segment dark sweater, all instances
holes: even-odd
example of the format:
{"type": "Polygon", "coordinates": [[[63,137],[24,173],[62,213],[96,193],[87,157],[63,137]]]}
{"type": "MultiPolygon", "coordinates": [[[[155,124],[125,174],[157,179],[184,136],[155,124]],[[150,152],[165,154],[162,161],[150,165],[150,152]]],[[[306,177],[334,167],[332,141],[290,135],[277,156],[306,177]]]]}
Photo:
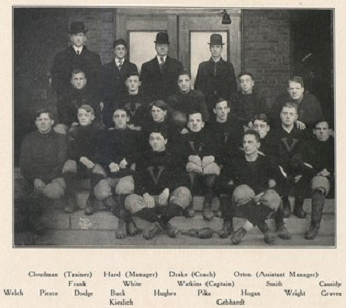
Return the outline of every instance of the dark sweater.
{"type": "Polygon", "coordinates": [[[100,100],[97,94],[94,90],[90,88],[86,85],[83,89],[77,89],[71,86],[66,90],[60,98],[57,103],[57,107],[58,119],[60,124],[64,124],[69,127],[73,122],[78,123],[78,118],[77,116],[78,112],[78,108],[83,105],[90,105],[94,110],[96,119],[99,119],[100,115],[100,100]]]}
{"type": "Polygon", "coordinates": [[[293,170],[299,173],[309,167],[305,166],[304,163],[310,164],[313,168],[313,172],[316,174],[326,168],[331,174],[333,177],[335,170],[335,161],[334,142],[334,138],[330,137],[327,141],[323,142],[316,139],[312,139],[305,142],[298,148],[297,153],[293,156],[291,165],[293,170]]]}
{"type": "Polygon", "coordinates": [[[123,130],[119,130],[112,128],[102,133],[99,139],[99,144],[97,148],[97,162],[106,168],[106,170],[109,170],[109,164],[113,162],[119,164],[124,158],[128,163],[127,168],[118,173],[119,176],[123,176],[128,173],[131,173],[130,167],[132,163],[136,162],[136,159],[142,150],[143,147],[140,138],[140,132],[127,128],[123,130]]]}
{"type": "Polygon", "coordinates": [[[249,187],[253,189],[256,195],[259,193],[269,189],[268,182],[271,178],[276,181],[276,185],[273,189],[277,191],[278,194],[282,195],[282,189],[285,179],[278,166],[278,165],[266,157],[261,155],[253,162],[247,162],[244,155],[242,156],[238,156],[231,160],[229,164],[225,165],[222,170],[218,180],[218,187],[220,192],[228,192],[229,181],[233,179],[235,187],[244,184],[248,185],[249,187]]]}
{"type": "Polygon", "coordinates": [[[191,155],[196,155],[202,158],[205,156],[214,156],[214,158],[218,154],[217,150],[217,146],[212,137],[208,133],[208,132],[203,129],[199,132],[193,132],[189,131],[186,135],[181,135],[180,145],[179,143],[177,151],[178,150],[183,160],[186,164],[188,161],[188,157],[191,155]]]}
{"type": "Polygon", "coordinates": [[[20,159],[20,169],[22,176],[32,182],[37,178],[42,180],[46,184],[56,178],[61,177],[62,168],[66,160],[66,138],[64,135],[56,133],[53,129],[49,133],[43,134],[37,131],[33,132],[26,136],[22,144],[20,159]]]}
{"type": "Polygon", "coordinates": [[[272,150],[271,155],[276,157],[276,161],[279,165],[283,167],[286,172],[291,173],[290,166],[291,160],[294,154],[296,153],[301,142],[304,142],[308,137],[308,132],[305,130],[301,130],[294,126],[290,133],[285,130],[280,125],[280,127],[272,131],[272,141],[275,146],[272,150]]]}
{"type": "Polygon", "coordinates": [[[256,92],[254,90],[252,94],[242,94],[242,92],[238,92],[231,96],[232,111],[242,122],[242,124],[247,124],[256,115],[263,113],[268,114],[268,107],[266,101],[264,97],[260,95],[256,92]]]}
{"type": "Polygon", "coordinates": [[[189,180],[183,168],[183,164],[179,161],[177,156],[170,151],[166,150],[162,152],[155,152],[151,150],[143,153],[139,159],[136,168],[136,174],[134,175],[135,185],[135,192],[140,195],[142,195],[147,192],[151,195],[160,195],[165,188],[169,189],[171,193],[180,186],[189,186],[189,180]]]}
{"type": "Polygon", "coordinates": [[[128,93],[124,94],[122,101],[122,105],[126,107],[130,110],[130,119],[128,123],[130,124],[134,124],[136,126],[142,127],[145,122],[148,121],[149,114],[148,105],[146,100],[144,96],[143,96],[140,91],[138,94],[134,95],[129,95],[128,93]]]}
{"type": "Polygon", "coordinates": [[[225,156],[231,155],[235,155],[238,151],[242,144],[242,140],[243,132],[240,122],[234,114],[229,113],[226,123],[221,123],[214,121],[212,121],[207,125],[206,130],[208,133],[208,135],[212,137],[216,146],[218,160],[221,162],[225,162],[225,156]]]}
{"type": "Polygon", "coordinates": [[[95,160],[95,153],[98,140],[97,139],[99,131],[92,125],[86,126],[79,126],[68,135],[71,139],[68,144],[67,151],[68,158],[74,160],[78,162],[81,157],[85,157],[94,162],[95,160]]]}
{"type": "Polygon", "coordinates": [[[209,121],[209,114],[205,100],[205,97],[202,91],[196,90],[190,90],[186,95],[180,92],[173,95],[168,98],[167,103],[172,112],[176,111],[180,111],[188,115],[192,111],[196,111],[201,113],[205,122],[209,121]]]}

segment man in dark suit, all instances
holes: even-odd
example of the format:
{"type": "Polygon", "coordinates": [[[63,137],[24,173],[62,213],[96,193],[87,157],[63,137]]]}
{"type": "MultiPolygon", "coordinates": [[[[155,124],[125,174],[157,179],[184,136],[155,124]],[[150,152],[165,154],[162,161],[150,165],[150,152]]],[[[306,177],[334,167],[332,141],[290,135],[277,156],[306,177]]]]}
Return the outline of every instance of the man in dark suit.
{"type": "Polygon", "coordinates": [[[125,58],[127,53],[127,45],[125,39],[119,39],[114,41],[113,46],[114,50],[115,58],[114,60],[102,66],[101,83],[100,87],[101,91],[101,96],[103,100],[104,104],[103,115],[103,120],[106,126],[108,127],[113,124],[112,117],[114,110],[119,107],[123,105],[122,99],[125,93],[127,93],[127,88],[125,84],[126,78],[130,75],[134,74],[138,74],[138,70],[135,64],[130,62],[125,58]]]}
{"type": "Polygon", "coordinates": [[[183,70],[183,66],[181,62],[168,56],[169,44],[170,44],[168,34],[164,32],[159,32],[156,37],[155,46],[157,54],[155,58],[143,64],[141,70],[142,88],[144,94],[148,97],[150,102],[156,100],[162,100],[166,101],[168,97],[179,91],[177,83],[179,72],[183,70]]]}
{"type": "Polygon", "coordinates": [[[237,92],[237,81],[232,63],[226,61],[222,59],[221,54],[224,43],[223,43],[221,34],[212,34],[210,37],[210,46],[211,58],[207,61],[200,63],[196,78],[195,89],[200,90],[204,93],[209,112],[211,114],[213,113],[213,109],[217,100],[221,97],[228,99],[232,93],[237,92]]]}
{"type": "Polygon", "coordinates": [[[57,94],[58,99],[71,87],[70,80],[70,74],[75,69],[82,69],[88,80],[88,87],[93,89],[95,92],[98,91],[100,70],[101,70],[101,60],[98,54],[87,49],[85,43],[87,39],[86,34],[88,29],[81,21],[71,22],[68,32],[72,45],[55,56],[51,70],[52,78],[52,84],[57,94]]]}

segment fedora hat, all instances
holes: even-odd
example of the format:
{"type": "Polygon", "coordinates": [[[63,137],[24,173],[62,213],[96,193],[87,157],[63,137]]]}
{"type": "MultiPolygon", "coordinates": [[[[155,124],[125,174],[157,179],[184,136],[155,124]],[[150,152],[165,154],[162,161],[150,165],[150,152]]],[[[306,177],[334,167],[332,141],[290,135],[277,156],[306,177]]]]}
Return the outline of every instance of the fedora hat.
{"type": "Polygon", "coordinates": [[[88,28],[83,24],[85,23],[78,21],[76,21],[71,23],[69,28],[68,31],[69,34],[73,34],[84,33],[84,34],[88,32],[88,28]]]}
{"type": "Polygon", "coordinates": [[[207,44],[212,45],[224,45],[223,41],[222,40],[222,36],[219,34],[212,34],[210,37],[210,42],[207,44]]]}
{"type": "Polygon", "coordinates": [[[158,32],[156,36],[156,40],[154,42],[157,44],[170,44],[169,39],[169,37],[167,33],[165,32],[158,32]]]}

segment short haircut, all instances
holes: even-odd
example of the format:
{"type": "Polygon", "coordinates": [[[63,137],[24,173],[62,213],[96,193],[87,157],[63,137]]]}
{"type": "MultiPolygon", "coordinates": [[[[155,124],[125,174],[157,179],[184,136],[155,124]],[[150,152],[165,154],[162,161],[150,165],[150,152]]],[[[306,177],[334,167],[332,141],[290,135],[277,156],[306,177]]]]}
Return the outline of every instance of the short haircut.
{"type": "Polygon", "coordinates": [[[166,111],[168,108],[167,104],[162,100],[156,100],[152,102],[151,103],[149,106],[149,110],[151,110],[153,106],[154,106],[163,110],[166,111]]]}
{"type": "Polygon", "coordinates": [[[252,129],[249,129],[245,131],[243,137],[243,138],[247,135],[254,135],[257,142],[260,142],[260,136],[258,132],[252,129]]]}
{"type": "Polygon", "coordinates": [[[121,111],[125,111],[126,112],[126,116],[129,117],[130,117],[131,114],[129,109],[126,107],[116,107],[113,112],[113,115],[114,117],[114,113],[119,110],[121,111]]]}
{"type": "Polygon", "coordinates": [[[178,79],[179,81],[179,77],[183,75],[185,75],[189,76],[190,80],[191,78],[191,74],[185,69],[181,70],[178,74],[178,79]]]}
{"type": "Polygon", "coordinates": [[[254,79],[253,74],[247,71],[243,71],[238,74],[238,78],[239,80],[242,76],[247,75],[251,77],[253,81],[254,79]]]}
{"type": "Polygon", "coordinates": [[[205,122],[205,119],[203,115],[200,111],[196,110],[193,110],[189,112],[187,117],[189,121],[191,115],[196,114],[201,114],[202,121],[205,122]]]}
{"type": "Polygon", "coordinates": [[[140,76],[138,72],[136,71],[131,71],[129,72],[125,75],[125,79],[126,81],[129,77],[133,76],[137,76],[140,81],[140,76]]]}
{"type": "Polygon", "coordinates": [[[303,88],[304,86],[304,81],[302,77],[300,76],[292,76],[288,81],[288,86],[289,88],[289,83],[292,82],[299,83],[303,88]]]}
{"type": "Polygon", "coordinates": [[[269,124],[269,119],[267,115],[263,113],[262,113],[255,115],[253,118],[252,122],[254,123],[256,119],[257,120],[262,121],[268,124],[269,124]]]}
{"type": "Polygon", "coordinates": [[[84,104],[85,105],[80,105],[82,106],[78,107],[78,109],[82,109],[89,113],[94,114],[95,114],[94,111],[94,110],[90,105],[84,104]]]}
{"type": "Polygon", "coordinates": [[[70,73],[70,79],[72,79],[72,76],[77,74],[82,73],[84,74],[85,78],[87,78],[87,76],[86,72],[79,68],[75,68],[77,69],[73,69],[70,73]]]}
{"type": "Polygon", "coordinates": [[[287,102],[283,104],[281,108],[280,113],[281,113],[284,107],[293,108],[295,109],[298,114],[298,107],[296,103],[292,102],[287,102]]]}
{"type": "Polygon", "coordinates": [[[315,122],[313,127],[316,128],[317,125],[323,122],[326,122],[328,126],[329,129],[332,129],[333,126],[332,126],[331,122],[323,118],[318,119],[316,122],[315,122]]]}
{"type": "Polygon", "coordinates": [[[34,119],[36,122],[36,119],[40,117],[41,114],[46,113],[47,113],[50,119],[53,120],[54,120],[54,114],[52,110],[48,108],[43,108],[45,109],[40,109],[36,111],[34,117],[35,117],[34,119]]]}
{"type": "Polygon", "coordinates": [[[156,129],[152,129],[149,134],[149,137],[150,139],[150,135],[153,133],[157,133],[162,135],[164,139],[168,139],[168,132],[165,130],[156,129]]]}
{"type": "Polygon", "coordinates": [[[231,104],[230,100],[228,100],[222,97],[219,97],[215,103],[214,106],[215,109],[217,104],[222,102],[225,101],[227,102],[227,106],[230,108],[231,108],[231,104]]]}

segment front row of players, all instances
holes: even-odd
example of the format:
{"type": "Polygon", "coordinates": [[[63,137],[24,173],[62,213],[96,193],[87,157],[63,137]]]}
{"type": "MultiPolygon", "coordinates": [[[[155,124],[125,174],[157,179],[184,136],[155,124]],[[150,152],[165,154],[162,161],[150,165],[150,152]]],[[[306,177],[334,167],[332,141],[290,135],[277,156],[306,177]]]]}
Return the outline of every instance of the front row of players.
{"type": "Polygon", "coordinates": [[[128,127],[131,113],[125,108],[117,108],[112,116],[115,127],[99,132],[93,122],[95,118],[93,107],[82,105],[78,110],[79,126],[74,126],[67,136],[69,141],[66,147],[66,136],[53,131],[54,117],[48,110],[39,111],[36,116],[37,131],[28,135],[23,142],[20,160],[20,169],[25,181],[24,190],[26,197],[20,202],[16,202],[16,226],[22,227],[26,224],[37,233],[44,232],[44,226],[40,221],[40,216],[50,200],[60,199],[65,195],[67,199],[65,212],[77,211],[75,196],[77,179],[90,178],[91,188],[85,211],[87,215],[93,214],[95,200],[104,203],[119,219],[116,237],[120,238],[137,233],[136,218],[149,222],[142,232],[145,238],[152,239],[164,228],[170,237],[175,237],[178,231],[168,223],[175,216],[193,217],[192,195],[204,195],[203,216],[205,220],[212,220],[214,215],[221,214],[224,219],[223,229],[219,231],[220,238],[231,236],[232,244],[238,244],[250,228],[256,226],[263,232],[265,242],[272,243],[276,236],[268,227],[265,220],[274,215],[279,238],[290,239],[292,234],[285,227],[283,218],[290,215],[288,196],[293,186],[296,199],[294,214],[301,218],[306,217],[301,205],[305,197],[312,197],[312,210],[310,228],[305,235],[305,239],[314,239],[319,230],[325,198],[329,192],[334,173],[334,146],[329,125],[324,119],[317,122],[313,129],[314,137],[304,140],[303,132],[296,128],[294,122],[297,118],[297,107],[290,103],[284,105],[280,114],[282,126],[271,134],[266,116],[262,114],[255,117],[252,128],[243,133],[238,128],[230,132],[223,127],[235,122],[228,115],[230,111],[227,101],[221,100],[215,106],[216,121],[206,128],[201,112],[189,112],[186,132],[179,134],[167,124],[165,104],[161,101],[153,102],[150,108],[153,122],[141,131],[128,127]],[[232,219],[239,215],[247,219],[243,226],[234,232],[232,219]],[[220,198],[220,213],[213,213],[211,205],[214,195],[220,198]]]}

